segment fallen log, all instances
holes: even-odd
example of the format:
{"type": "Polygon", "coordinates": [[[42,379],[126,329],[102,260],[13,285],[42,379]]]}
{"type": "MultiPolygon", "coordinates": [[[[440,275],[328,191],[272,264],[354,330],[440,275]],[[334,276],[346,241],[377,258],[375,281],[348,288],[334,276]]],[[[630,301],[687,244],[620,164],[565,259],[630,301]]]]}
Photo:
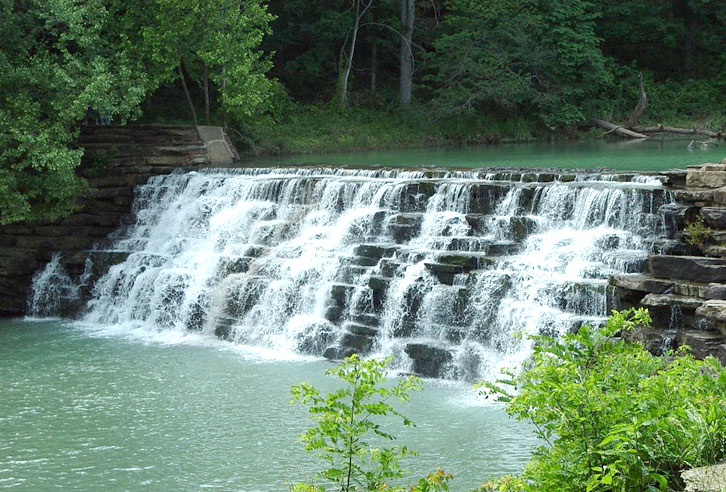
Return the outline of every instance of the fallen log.
{"type": "Polygon", "coordinates": [[[589,121],[590,124],[604,129],[609,133],[613,133],[623,137],[645,139],[649,138],[648,136],[641,133],[636,132],[615,124],[603,120],[592,118],[589,121]]]}
{"type": "Polygon", "coordinates": [[[647,127],[637,126],[632,128],[635,132],[646,133],[668,133],[690,135],[700,135],[722,139],[726,138],[726,133],[722,131],[716,131],[716,132],[703,129],[692,129],[672,127],[662,125],[658,125],[653,127],[647,127]]]}

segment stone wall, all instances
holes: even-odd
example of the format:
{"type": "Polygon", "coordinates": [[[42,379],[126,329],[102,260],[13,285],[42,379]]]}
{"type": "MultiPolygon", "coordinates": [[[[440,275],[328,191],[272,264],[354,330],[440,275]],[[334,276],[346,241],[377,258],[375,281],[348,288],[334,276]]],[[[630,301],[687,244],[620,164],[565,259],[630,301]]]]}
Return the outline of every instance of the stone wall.
{"type": "Polygon", "coordinates": [[[0,317],[22,316],[26,309],[26,300],[34,273],[50,260],[53,252],[63,251],[66,269],[72,274],[80,274],[88,251],[95,242],[105,239],[130,214],[135,186],[146,182],[152,176],[168,173],[178,168],[192,170],[207,166],[226,165],[238,158],[238,154],[221,128],[165,125],[136,125],[132,126],[87,126],[82,129],[77,143],[86,150],[78,173],[87,179],[92,189],[91,194],[80,201],[78,211],[61,220],[41,223],[21,223],[0,227],[0,317]]]}
{"type": "Polygon", "coordinates": [[[690,345],[695,356],[715,355],[726,364],[726,158],[722,163],[688,167],[685,171],[666,172],[666,186],[672,191],[676,203],[663,208],[664,220],[672,221],[676,225],[680,242],[678,254],[654,254],[649,257],[647,273],[639,275],[622,275],[611,278],[613,304],[620,307],[641,306],[648,308],[653,319],[653,328],[634,332],[629,336],[643,341],[650,350],[656,353],[683,345],[690,345]]]}

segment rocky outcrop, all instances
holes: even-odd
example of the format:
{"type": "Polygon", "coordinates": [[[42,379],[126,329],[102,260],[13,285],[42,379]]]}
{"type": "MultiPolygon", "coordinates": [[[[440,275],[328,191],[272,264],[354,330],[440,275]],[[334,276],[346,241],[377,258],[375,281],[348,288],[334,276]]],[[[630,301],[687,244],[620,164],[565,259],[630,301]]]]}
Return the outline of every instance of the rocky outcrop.
{"type": "Polygon", "coordinates": [[[689,345],[697,358],[713,354],[726,364],[726,159],[722,163],[693,166],[684,171],[678,170],[664,173],[665,186],[672,192],[675,203],[660,208],[663,218],[673,229],[678,244],[672,246],[668,254],[654,254],[649,257],[647,274],[614,275],[610,280],[610,305],[622,307],[643,306],[648,308],[653,319],[653,327],[627,335],[644,343],[649,350],[656,353],[682,345],[689,345]]]}
{"type": "MultiPolygon", "coordinates": [[[[0,317],[19,316],[25,314],[27,297],[33,274],[51,259],[53,252],[64,252],[64,266],[70,275],[78,275],[84,270],[87,254],[94,244],[107,238],[130,213],[135,187],[146,182],[152,176],[169,173],[178,168],[193,170],[203,167],[224,165],[232,162],[238,154],[221,128],[165,125],[137,125],[133,126],[87,126],[82,128],[77,144],[85,150],[78,174],[86,178],[91,188],[90,194],[79,202],[79,210],[64,219],[42,223],[21,223],[0,227],[0,317]]],[[[105,263],[98,261],[96,270],[105,263]]]]}

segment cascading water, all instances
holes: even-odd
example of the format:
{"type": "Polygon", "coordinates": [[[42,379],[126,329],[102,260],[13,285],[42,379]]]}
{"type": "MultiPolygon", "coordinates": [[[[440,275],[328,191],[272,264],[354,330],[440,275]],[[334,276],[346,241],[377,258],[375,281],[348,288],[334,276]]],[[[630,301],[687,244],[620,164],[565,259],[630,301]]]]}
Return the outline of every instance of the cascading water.
{"type": "MultiPolygon", "coordinates": [[[[112,258],[114,264],[98,279],[84,279],[91,296],[82,312],[83,320],[98,324],[143,325],[155,330],[200,330],[238,343],[338,359],[351,352],[394,356],[395,367],[437,377],[475,379],[495,375],[500,368],[521,363],[530,350],[527,340],[514,334],[561,334],[586,322],[600,323],[607,314],[605,291],[609,275],[640,270],[657,239],[667,235],[658,207],[671,200],[656,178],[539,173],[417,172],[312,168],[264,168],[197,172],[156,177],[137,189],[133,225],[122,227],[89,258],[112,258]]],[[[57,260],[36,277],[32,302],[34,313],[49,314],[43,300],[57,285],[53,279],[61,277],[57,260]]]]}

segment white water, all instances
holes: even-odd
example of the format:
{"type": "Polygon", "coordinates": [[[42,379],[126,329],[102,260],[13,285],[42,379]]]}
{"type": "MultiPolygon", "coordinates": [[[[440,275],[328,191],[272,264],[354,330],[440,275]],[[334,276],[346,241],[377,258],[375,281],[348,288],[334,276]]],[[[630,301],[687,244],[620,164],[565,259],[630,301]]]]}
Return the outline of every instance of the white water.
{"type": "MultiPolygon", "coordinates": [[[[122,330],[184,334],[193,329],[284,357],[302,354],[317,356],[345,341],[356,324],[376,333],[370,350],[377,355],[393,355],[396,368],[407,371],[413,367],[405,346],[419,342],[446,351],[450,356],[437,375],[457,379],[475,379],[495,376],[502,367],[520,365],[531,349],[528,341],[514,334],[561,334],[586,322],[601,322],[607,314],[605,291],[608,275],[641,269],[653,240],[666,234],[657,208],[671,199],[655,178],[584,175],[539,184],[537,175],[463,172],[437,173],[284,168],[209,171],[156,177],[137,189],[134,224],[118,230],[99,250],[129,253],[92,284],[91,297],[82,313],[84,323],[115,326],[122,330]],[[436,268],[444,255],[458,254],[478,263],[476,269],[443,274],[436,268]],[[368,245],[382,246],[387,252],[369,253],[368,245]]],[[[46,316],[57,309],[48,302],[61,289],[69,290],[88,279],[68,279],[57,259],[35,278],[31,312],[46,316]]]]}

